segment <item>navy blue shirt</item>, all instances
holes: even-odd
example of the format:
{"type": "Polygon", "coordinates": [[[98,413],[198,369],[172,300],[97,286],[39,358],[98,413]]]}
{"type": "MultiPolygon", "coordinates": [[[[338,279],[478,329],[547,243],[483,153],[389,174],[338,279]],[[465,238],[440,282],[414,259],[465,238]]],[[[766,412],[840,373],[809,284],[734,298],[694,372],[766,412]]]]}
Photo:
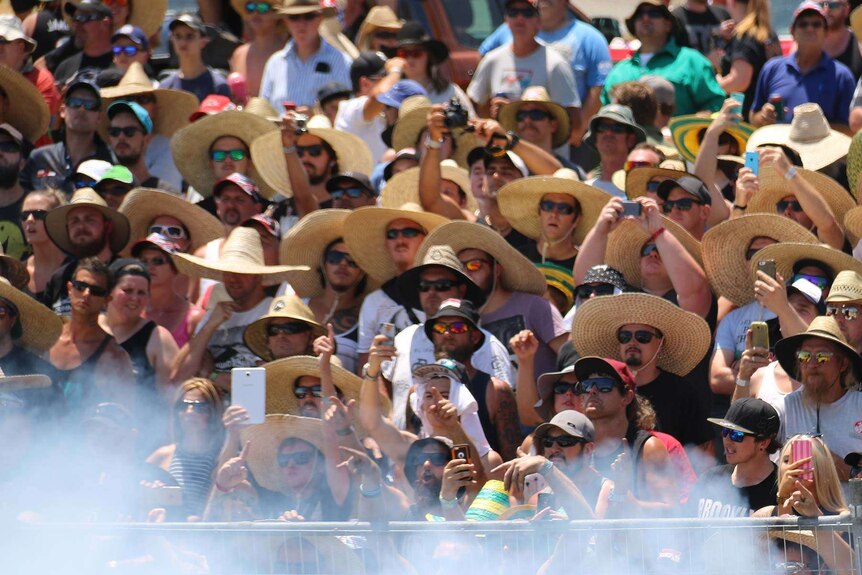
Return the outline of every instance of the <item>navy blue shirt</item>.
{"type": "Polygon", "coordinates": [[[828,121],[832,123],[848,124],[850,106],[855,86],[854,78],[850,70],[824,53],[815,68],[803,75],[799,69],[795,54],[771,59],[763,67],[757,81],[757,86],[751,110],[759,111],[768,100],[769,96],[776,93],[782,96],[789,111],[787,122],[791,120],[794,107],[804,103],[812,102],[820,105],[828,121]]]}

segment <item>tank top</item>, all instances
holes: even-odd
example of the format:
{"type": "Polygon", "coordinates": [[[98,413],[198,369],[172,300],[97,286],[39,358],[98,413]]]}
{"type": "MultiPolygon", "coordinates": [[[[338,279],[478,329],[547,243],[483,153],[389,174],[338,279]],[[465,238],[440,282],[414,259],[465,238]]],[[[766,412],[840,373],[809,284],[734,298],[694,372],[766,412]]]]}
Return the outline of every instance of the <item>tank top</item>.
{"type": "MultiPolygon", "coordinates": [[[[207,243],[205,249],[204,260],[210,262],[218,261],[220,257],[220,250],[223,242],[223,238],[218,238],[207,243]]],[[[202,295],[206,293],[209,288],[219,282],[205,278],[200,278],[199,293],[202,295]]]]}
{"type": "Polygon", "coordinates": [[[59,386],[62,390],[69,411],[74,412],[91,403],[97,403],[100,399],[92,397],[94,391],[93,372],[110,340],[110,335],[105,337],[95,351],[77,367],[69,370],[56,369],[59,386]]]}
{"type": "Polygon", "coordinates": [[[467,387],[476,400],[478,407],[478,414],[482,429],[492,449],[498,452],[500,447],[495,427],[490,417],[487,401],[487,386],[490,384],[491,376],[487,373],[477,370],[475,376],[468,382],[467,387]]]}
{"type": "Polygon", "coordinates": [[[191,339],[191,334],[189,331],[189,321],[192,313],[199,309],[191,303],[182,320],[170,333],[180,349],[191,339]]]}
{"type": "Polygon", "coordinates": [[[780,409],[784,402],[784,397],[788,394],[779,389],[776,379],[776,368],[779,362],[775,361],[767,365],[761,372],[763,375],[757,397],[768,403],[777,409],[780,409]]]}
{"type": "Polygon", "coordinates": [[[151,335],[158,325],[153,321],[149,321],[130,337],[119,344],[128,354],[131,360],[137,386],[144,389],[155,389],[155,370],[150,361],[146,352],[147,345],[151,335]]]}
{"type": "Polygon", "coordinates": [[[168,470],[170,474],[182,488],[184,517],[190,515],[202,515],[212,483],[212,477],[218,452],[206,454],[191,454],[183,451],[178,445],[171,459],[168,470]]]}

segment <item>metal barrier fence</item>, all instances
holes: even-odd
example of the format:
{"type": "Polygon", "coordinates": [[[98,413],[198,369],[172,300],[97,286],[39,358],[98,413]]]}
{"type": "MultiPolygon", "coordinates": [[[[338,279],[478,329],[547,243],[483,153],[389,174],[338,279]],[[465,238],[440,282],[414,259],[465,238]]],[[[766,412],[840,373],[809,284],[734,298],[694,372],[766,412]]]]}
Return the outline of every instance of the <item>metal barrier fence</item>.
{"type": "Polygon", "coordinates": [[[801,575],[814,574],[859,575],[860,526],[850,515],[818,518],[815,522],[806,518],[723,519],[719,520],[668,519],[647,520],[394,523],[379,525],[364,523],[286,523],[280,522],[165,524],[18,525],[9,533],[0,532],[0,562],[3,574],[70,574],[131,573],[272,574],[463,575],[532,575],[537,573],[591,575],[727,575],[801,575]]]}

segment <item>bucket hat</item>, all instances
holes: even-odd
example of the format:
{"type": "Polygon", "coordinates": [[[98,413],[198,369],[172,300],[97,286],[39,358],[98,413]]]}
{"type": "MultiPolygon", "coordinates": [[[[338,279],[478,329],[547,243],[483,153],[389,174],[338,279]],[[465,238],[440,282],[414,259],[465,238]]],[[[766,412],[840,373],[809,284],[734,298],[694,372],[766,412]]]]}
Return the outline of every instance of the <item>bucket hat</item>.
{"type": "Polygon", "coordinates": [[[558,126],[552,138],[552,146],[556,148],[568,142],[571,130],[570,119],[568,113],[564,107],[552,100],[544,86],[529,86],[523,91],[520,100],[503,105],[499,112],[499,123],[508,131],[517,131],[517,113],[525,103],[533,103],[543,105],[557,122],[558,126]]]}
{"type": "Polygon", "coordinates": [[[468,300],[478,307],[484,304],[486,297],[484,293],[466,273],[464,266],[457,257],[453,249],[447,245],[434,245],[425,251],[421,260],[417,259],[418,264],[404,272],[398,279],[398,285],[405,305],[417,309],[422,309],[419,294],[420,273],[430,268],[439,267],[446,268],[454,273],[458,278],[461,284],[465,285],[467,289],[463,299],[468,300]]]}
{"type": "MultiPolygon", "coordinates": [[[[268,312],[247,326],[242,337],[246,346],[256,355],[266,361],[271,361],[275,359],[267,347],[267,341],[268,337],[266,331],[269,321],[273,319],[292,319],[309,325],[313,338],[327,334],[326,330],[316,319],[312,311],[299,297],[292,295],[284,295],[274,298],[270,304],[268,312]]],[[[275,412],[279,413],[291,413],[289,412],[275,412]]]]}
{"type": "MultiPolygon", "coordinates": [[[[469,322],[474,330],[478,331],[481,337],[475,345],[474,350],[481,348],[485,340],[485,335],[481,331],[479,325],[479,313],[474,302],[467,299],[450,298],[441,303],[436,314],[426,320],[423,326],[424,331],[429,340],[433,341],[433,327],[437,319],[445,317],[456,317],[461,318],[469,322]]],[[[466,384],[469,379],[466,374],[466,370],[462,364],[452,359],[438,359],[435,364],[431,364],[414,369],[414,376],[422,379],[427,376],[431,376],[432,372],[422,370],[431,366],[436,366],[439,372],[452,379],[456,375],[453,381],[459,381],[466,384]]]]}
{"type": "Polygon", "coordinates": [[[812,337],[828,341],[835,345],[848,357],[856,378],[862,377],[862,357],[847,342],[842,333],[836,320],[832,317],[818,316],[811,323],[805,332],[784,338],[776,342],[774,352],[777,360],[786,373],[792,376],[797,373],[797,367],[796,352],[804,341],[812,337]]]}
{"type": "Polygon", "coordinates": [[[673,24],[673,28],[670,34],[670,37],[676,37],[680,26],[678,20],[673,16],[665,3],[660,0],[640,0],[631,15],[625,21],[626,26],[631,35],[635,37],[635,22],[638,11],[642,6],[653,6],[659,8],[664,12],[667,19],[671,20],[673,24]]]}
{"type": "Polygon", "coordinates": [[[190,243],[189,251],[193,253],[200,247],[215,239],[222,237],[225,232],[224,225],[215,217],[205,210],[173,194],[151,188],[135,188],[126,195],[118,211],[127,217],[131,228],[131,237],[133,241],[141,239],[149,234],[149,226],[159,216],[164,215],[173,217],[180,221],[188,232],[190,243]]]}
{"type": "Polygon", "coordinates": [[[115,210],[111,209],[98,193],[91,188],[82,188],[75,191],[69,203],[53,209],[48,213],[45,222],[46,231],[53,243],[66,253],[76,255],[76,249],[69,239],[66,221],[69,212],[79,207],[86,206],[98,210],[112,225],[108,241],[111,252],[115,254],[121,252],[130,239],[130,225],[126,216],[115,210]]]}
{"type": "Polygon", "coordinates": [[[646,132],[635,122],[633,114],[629,107],[618,104],[609,104],[602,107],[594,117],[590,118],[589,127],[584,137],[584,142],[595,149],[596,128],[600,120],[605,119],[611,120],[627,126],[633,131],[639,144],[646,141],[646,132]]]}

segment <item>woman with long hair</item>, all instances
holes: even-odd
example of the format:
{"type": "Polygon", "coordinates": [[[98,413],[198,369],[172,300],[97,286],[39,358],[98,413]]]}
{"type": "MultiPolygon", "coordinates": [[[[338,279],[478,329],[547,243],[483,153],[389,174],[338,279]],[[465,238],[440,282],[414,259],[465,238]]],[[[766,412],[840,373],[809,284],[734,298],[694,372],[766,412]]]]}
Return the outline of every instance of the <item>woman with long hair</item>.
{"type": "Polygon", "coordinates": [[[32,191],[26,196],[22,205],[20,218],[25,238],[32,250],[32,254],[27,258],[26,265],[30,278],[28,285],[29,291],[38,299],[46,287],[48,282],[54,273],[65,261],[66,256],[53,242],[47,234],[45,227],[45,218],[49,211],[64,204],[65,200],[59,191],[50,189],[32,191]]]}

